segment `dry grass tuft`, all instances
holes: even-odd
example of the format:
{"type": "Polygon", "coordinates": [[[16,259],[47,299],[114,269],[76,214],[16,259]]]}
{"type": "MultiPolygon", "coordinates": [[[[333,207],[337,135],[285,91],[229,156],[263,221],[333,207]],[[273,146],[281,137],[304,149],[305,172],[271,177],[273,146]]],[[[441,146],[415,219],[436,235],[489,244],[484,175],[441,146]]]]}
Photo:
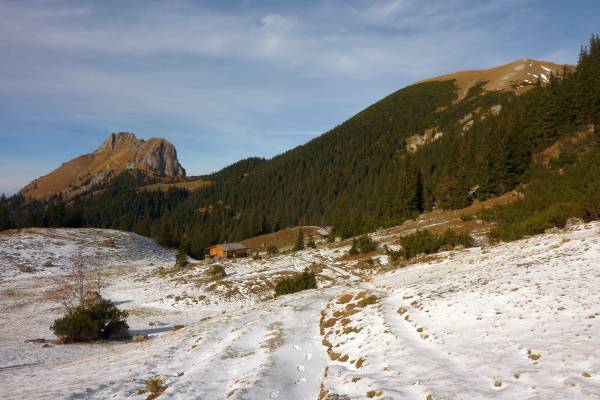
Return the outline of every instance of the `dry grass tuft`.
{"type": "Polygon", "coordinates": [[[343,330],[343,334],[358,333],[362,330],[362,327],[359,328],[355,327],[351,327],[346,326],[343,330]]]}
{"type": "Polygon", "coordinates": [[[364,298],[357,303],[359,307],[363,308],[369,305],[375,304],[378,300],[378,298],[376,295],[372,295],[365,298],[364,298]]]}
{"type": "Polygon", "coordinates": [[[356,368],[361,369],[363,365],[366,360],[364,357],[362,357],[355,361],[356,368]]]}
{"type": "Polygon", "coordinates": [[[162,394],[167,388],[164,382],[164,380],[159,377],[155,376],[145,381],[146,388],[150,393],[146,400],[151,400],[156,398],[162,394]]]}
{"type": "Polygon", "coordinates": [[[351,301],[353,297],[353,295],[351,294],[344,294],[340,296],[337,301],[338,304],[345,304],[351,301]]]}
{"type": "Polygon", "coordinates": [[[335,319],[337,318],[331,318],[329,319],[323,323],[323,327],[325,328],[329,328],[334,326],[337,320],[335,319]]]}
{"type": "Polygon", "coordinates": [[[534,361],[536,361],[540,359],[541,358],[541,354],[534,353],[530,348],[527,352],[528,356],[528,358],[534,361]]]}

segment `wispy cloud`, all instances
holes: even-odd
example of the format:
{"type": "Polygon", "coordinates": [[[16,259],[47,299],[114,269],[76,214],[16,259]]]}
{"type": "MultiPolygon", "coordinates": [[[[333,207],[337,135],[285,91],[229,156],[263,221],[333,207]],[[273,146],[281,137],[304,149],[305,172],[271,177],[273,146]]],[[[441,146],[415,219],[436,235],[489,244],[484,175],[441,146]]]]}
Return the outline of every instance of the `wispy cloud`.
{"type": "Polygon", "coordinates": [[[36,132],[47,128],[48,142],[56,132],[65,132],[84,146],[93,140],[82,140],[79,129],[96,130],[101,137],[107,129],[142,130],[142,135],[164,135],[176,143],[184,163],[205,172],[224,166],[207,150],[225,137],[230,145],[222,162],[235,160],[235,154],[271,154],[297,144],[334,125],[384,95],[418,79],[463,68],[483,67],[515,58],[552,54],[552,48],[541,47],[543,31],[535,25],[544,11],[539,0],[501,0],[485,2],[473,0],[420,1],[416,0],[339,0],[276,3],[247,2],[231,3],[186,1],[104,2],[57,0],[36,1],[0,2],[0,133],[6,135],[27,137],[26,127],[35,125],[36,132]]]}

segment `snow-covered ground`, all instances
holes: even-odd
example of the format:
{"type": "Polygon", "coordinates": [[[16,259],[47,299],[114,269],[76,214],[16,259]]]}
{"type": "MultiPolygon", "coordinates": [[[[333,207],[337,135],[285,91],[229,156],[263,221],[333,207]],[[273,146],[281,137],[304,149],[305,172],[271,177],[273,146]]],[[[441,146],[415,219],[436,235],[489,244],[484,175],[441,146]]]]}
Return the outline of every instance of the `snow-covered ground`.
{"type": "Polygon", "coordinates": [[[25,229],[27,230],[3,232],[0,236],[0,278],[20,276],[20,269],[27,269],[39,276],[50,276],[69,268],[80,259],[88,265],[98,266],[140,264],[145,264],[170,261],[174,259],[174,253],[160,246],[150,239],[132,233],[113,230],[89,229],[25,229]]]}
{"type": "MultiPolygon", "coordinates": [[[[249,258],[221,263],[228,275],[219,281],[209,278],[206,263],[195,263],[184,271],[172,269],[173,254],[147,239],[123,232],[94,230],[36,230],[0,236],[0,397],[5,399],[108,398],[146,398],[144,380],[156,376],[168,387],[159,398],[186,399],[313,399],[324,398],[449,399],[600,399],[600,224],[594,223],[513,243],[442,253],[401,268],[379,253],[369,261],[348,257],[346,243],[256,260],[249,258]],[[145,342],[41,346],[24,340],[52,336],[49,326],[62,310],[47,298],[54,284],[53,275],[61,272],[73,253],[88,255],[102,271],[106,285],[102,294],[130,313],[131,333],[147,332],[151,338],[145,342]],[[276,279],[307,268],[318,271],[319,288],[273,299],[271,290],[276,279]],[[32,273],[22,273],[15,264],[38,265],[49,260],[60,268],[47,267],[32,273]],[[172,330],[175,324],[185,325],[182,329],[172,330]]],[[[398,238],[388,234],[379,238],[393,244],[398,238]]]]}

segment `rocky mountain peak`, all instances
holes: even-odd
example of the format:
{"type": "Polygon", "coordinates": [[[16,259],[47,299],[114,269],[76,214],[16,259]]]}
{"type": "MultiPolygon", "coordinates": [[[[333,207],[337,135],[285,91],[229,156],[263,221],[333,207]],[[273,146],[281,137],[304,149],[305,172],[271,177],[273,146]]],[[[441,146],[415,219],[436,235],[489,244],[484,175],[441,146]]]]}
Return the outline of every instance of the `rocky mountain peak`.
{"type": "Polygon", "coordinates": [[[108,137],[102,144],[95,152],[96,153],[107,151],[114,151],[116,147],[122,146],[126,146],[132,148],[136,148],[140,146],[145,141],[142,139],[138,139],[134,133],[126,132],[120,132],[118,133],[111,133],[108,137]]]}
{"type": "Polygon", "coordinates": [[[92,153],[80,156],[65,163],[49,174],[35,180],[21,190],[21,194],[28,198],[44,199],[61,193],[65,198],[70,198],[95,186],[108,182],[125,170],[141,172],[151,176],[166,177],[184,177],[186,172],[177,159],[177,153],[174,145],[162,138],[152,138],[148,140],[138,139],[134,133],[126,132],[110,133],[104,142],[92,153]]]}

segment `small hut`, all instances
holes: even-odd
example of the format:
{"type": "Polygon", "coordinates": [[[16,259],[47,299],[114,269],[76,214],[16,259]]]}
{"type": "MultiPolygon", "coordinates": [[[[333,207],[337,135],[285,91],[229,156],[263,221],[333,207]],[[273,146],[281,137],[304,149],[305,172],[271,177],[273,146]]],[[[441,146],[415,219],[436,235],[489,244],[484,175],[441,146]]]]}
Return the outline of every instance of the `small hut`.
{"type": "Polygon", "coordinates": [[[213,257],[228,258],[232,258],[247,257],[249,254],[249,250],[246,246],[241,243],[226,243],[214,245],[208,248],[209,256],[213,257]]]}

